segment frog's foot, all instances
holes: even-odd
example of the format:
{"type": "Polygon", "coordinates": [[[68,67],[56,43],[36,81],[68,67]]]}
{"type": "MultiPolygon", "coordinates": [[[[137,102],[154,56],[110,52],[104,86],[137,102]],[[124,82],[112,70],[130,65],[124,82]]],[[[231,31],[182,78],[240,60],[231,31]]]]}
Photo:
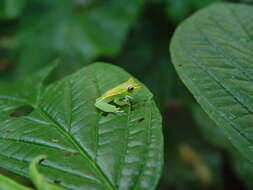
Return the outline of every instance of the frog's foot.
{"type": "Polygon", "coordinates": [[[126,98],[124,99],[125,105],[130,105],[131,104],[130,99],[126,98]]]}
{"type": "Polygon", "coordinates": [[[117,113],[124,113],[124,111],[119,108],[116,108],[118,109],[114,112],[117,113]]]}
{"type": "Polygon", "coordinates": [[[126,113],[122,110],[119,109],[121,108],[117,108],[116,112],[114,112],[118,115],[125,115],[126,113]]]}

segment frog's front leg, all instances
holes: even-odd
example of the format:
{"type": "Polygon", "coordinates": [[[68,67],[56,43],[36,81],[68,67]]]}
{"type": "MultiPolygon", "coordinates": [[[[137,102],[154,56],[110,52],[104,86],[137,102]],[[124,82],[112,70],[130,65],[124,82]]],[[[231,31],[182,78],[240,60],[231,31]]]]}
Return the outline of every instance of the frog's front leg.
{"type": "Polygon", "coordinates": [[[106,103],[108,102],[98,101],[100,102],[96,102],[95,105],[96,107],[105,112],[120,112],[118,108],[116,106],[106,103]]]}
{"type": "Polygon", "coordinates": [[[133,99],[133,97],[128,95],[126,96],[125,97],[125,98],[128,102],[133,99]]]}
{"type": "Polygon", "coordinates": [[[124,98],[125,99],[119,98],[115,98],[114,101],[114,103],[120,106],[125,106],[123,105],[129,104],[129,103],[128,99],[124,98]]]}

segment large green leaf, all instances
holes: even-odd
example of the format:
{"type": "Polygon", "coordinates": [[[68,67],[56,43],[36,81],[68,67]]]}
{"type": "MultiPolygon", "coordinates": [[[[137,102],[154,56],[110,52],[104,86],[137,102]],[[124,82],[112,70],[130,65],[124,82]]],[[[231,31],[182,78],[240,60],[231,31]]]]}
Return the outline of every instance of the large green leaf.
{"type": "Polygon", "coordinates": [[[222,130],[230,141],[253,163],[253,130],[252,126],[253,122],[253,66],[252,62],[253,58],[252,47],[253,43],[252,39],[253,31],[252,15],[253,7],[245,5],[235,4],[218,4],[202,10],[185,21],[175,32],[171,45],[171,52],[174,65],[181,78],[203,108],[222,130]]]}
{"type": "Polygon", "coordinates": [[[50,59],[57,57],[61,57],[67,67],[67,70],[74,70],[80,67],[88,64],[94,59],[99,56],[114,56],[118,54],[125,39],[127,32],[137,16],[143,4],[142,0],[129,1],[127,0],[110,0],[105,2],[101,1],[95,1],[89,6],[84,3],[87,1],[76,3],[79,1],[59,0],[46,0],[42,1],[34,0],[27,9],[27,14],[25,14],[21,22],[21,29],[18,34],[17,42],[18,44],[16,49],[18,62],[19,63],[18,70],[19,74],[25,74],[35,70],[46,64],[50,59]]]}
{"type": "Polygon", "coordinates": [[[152,98],[152,94],[144,87],[134,99],[131,107],[127,106],[123,107],[125,113],[120,115],[114,114],[105,115],[95,108],[94,103],[96,98],[100,96],[103,92],[128,79],[130,75],[120,68],[106,64],[97,63],[85,68],[74,74],[48,86],[43,92],[39,99],[39,103],[34,106],[34,110],[30,115],[6,120],[0,124],[0,166],[19,174],[27,176],[28,172],[27,170],[28,162],[36,156],[42,154],[47,155],[47,159],[42,162],[40,166],[40,171],[52,182],[56,182],[67,189],[81,190],[86,189],[112,190],[115,189],[125,190],[136,189],[154,189],[160,175],[161,168],[163,157],[163,140],[161,128],[161,117],[152,98]]]}

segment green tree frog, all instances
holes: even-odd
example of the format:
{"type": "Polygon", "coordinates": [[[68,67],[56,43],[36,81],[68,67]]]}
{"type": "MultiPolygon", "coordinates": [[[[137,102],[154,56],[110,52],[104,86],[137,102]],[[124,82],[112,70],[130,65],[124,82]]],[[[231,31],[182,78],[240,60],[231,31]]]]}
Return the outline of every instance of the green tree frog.
{"type": "Polygon", "coordinates": [[[95,106],[101,110],[105,112],[122,112],[119,108],[109,103],[114,102],[116,105],[121,106],[128,104],[129,104],[129,100],[133,98],[132,97],[131,95],[135,94],[141,87],[141,85],[136,82],[133,78],[129,78],[127,81],[105,92],[103,95],[96,99],[95,106]]]}

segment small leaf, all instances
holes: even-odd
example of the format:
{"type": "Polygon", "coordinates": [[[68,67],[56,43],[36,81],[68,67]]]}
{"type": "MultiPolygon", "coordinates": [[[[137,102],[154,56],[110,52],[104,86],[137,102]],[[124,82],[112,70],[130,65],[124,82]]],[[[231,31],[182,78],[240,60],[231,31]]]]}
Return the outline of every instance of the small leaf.
{"type": "Polygon", "coordinates": [[[253,58],[252,48],[253,42],[252,38],[253,34],[252,25],[253,14],[252,16],[253,7],[251,6],[236,4],[217,4],[202,10],[188,19],[181,25],[179,26],[174,35],[171,45],[172,60],[178,73],[185,84],[193,94],[202,107],[222,130],[226,136],[241,153],[253,163],[253,130],[252,126],[253,122],[253,66],[252,62],[253,58]]]}
{"type": "Polygon", "coordinates": [[[0,189],[3,190],[33,190],[29,188],[19,184],[11,179],[8,178],[0,174],[0,189]]]}
{"type": "Polygon", "coordinates": [[[35,157],[42,154],[47,155],[47,159],[40,164],[40,172],[51,182],[61,182],[57,185],[70,189],[78,190],[89,189],[119,190],[154,189],[160,175],[163,158],[163,140],[161,128],[161,116],[152,98],[152,95],[145,86],[134,98],[134,102],[129,106],[121,107],[126,113],[119,115],[111,113],[104,116],[94,105],[96,98],[109,89],[127,80],[131,76],[120,68],[106,64],[100,63],[96,63],[83,69],[76,73],[48,86],[43,92],[36,107],[30,115],[16,118],[9,119],[4,122],[0,123],[0,167],[8,169],[16,173],[27,176],[28,172],[27,167],[29,162],[35,157]]]}
{"type": "Polygon", "coordinates": [[[41,155],[35,158],[34,158],[29,167],[30,175],[31,178],[33,182],[37,188],[39,190],[59,190],[63,189],[55,185],[48,183],[43,175],[40,174],[37,168],[37,164],[43,160],[47,158],[45,157],[47,156],[41,155]]]}

